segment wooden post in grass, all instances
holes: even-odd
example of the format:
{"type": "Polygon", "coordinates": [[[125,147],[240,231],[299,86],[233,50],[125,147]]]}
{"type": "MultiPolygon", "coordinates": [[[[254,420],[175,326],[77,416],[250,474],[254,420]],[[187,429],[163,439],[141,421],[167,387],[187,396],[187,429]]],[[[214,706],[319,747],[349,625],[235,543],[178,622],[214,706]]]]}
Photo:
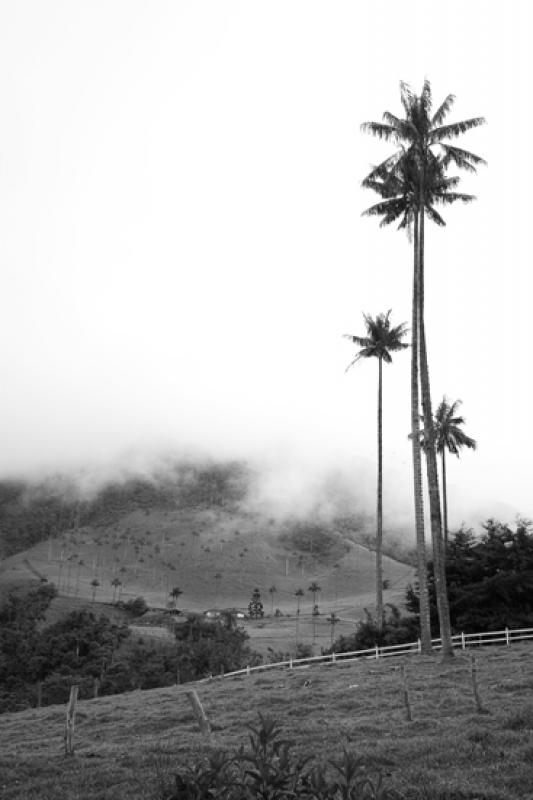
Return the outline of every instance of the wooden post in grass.
{"type": "Polygon", "coordinates": [[[66,711],[66,724],[64,740],[65,740],[65,756],[70,756],[74,755],[74,746],[73,739],[75,724],[75,717],[79,685],[74,685],[71,687],[69,700],[66,711]]]}
{"type": "Polygon", "coordinates": [[[477,679],[477,665],[475,655],[471,653],[470,660],[470,670],[473,694],[476,706],[477,712],[480,713],[487,713],[483,706],[481,700],[479,693],[477,679]]]}
{"type": "Polygon", "coordinates": [[[94,678],[93,693],[93,698],[96,699],[98,698],[99,688],[100,683],[98,678],[94,678]]]}
{"type": "Polygon", "coordinates": [[[406,710],[406,717],[407,721],[412,722],[412,713],[410,701],[409,691],[407,681],[407,672],[406,668],[404,664],[402,664],[400,669],[401,675],[403,693],[403,697],[404,703],[406,710]]]}
{"type": "Polygon", "coordinates": [[[37,684],[37,708],[40,709],[42,704],[42,683],[40,680],[37,684]]]}
{"type": "Polygon", "coordinates": [[[206,737],[210,737],[211,733],[211,729],[210,724],[196,691],[194,690],[188,690],[186,693],[192,707],[195,716],[198,722],[202,734],[206,737]]]}

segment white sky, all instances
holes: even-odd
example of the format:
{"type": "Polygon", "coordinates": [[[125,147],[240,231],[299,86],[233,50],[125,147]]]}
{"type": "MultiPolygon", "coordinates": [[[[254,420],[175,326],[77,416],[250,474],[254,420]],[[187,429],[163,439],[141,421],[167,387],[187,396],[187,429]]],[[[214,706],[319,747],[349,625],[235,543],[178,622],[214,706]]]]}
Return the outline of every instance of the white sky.
{"type": "MultiPolygon", "coordinates": [[[[362,177],[392,147],[359,133],[361,121],[380,118],[385,109],[400,113],[398,81],[407,79],[418,92],[425,76],[431,79],[436,103],[451,91],[458,97],[450,120],[485,115],[489,125],[462,138],[461,145],[486,157],[490,165],[463,185],[479,197],[475,205],[446,211],[447,229],[427,228],[427,308],[430,364],[435,405],[443,394],[463,400],[468,432],[478,440],[479,450],[449,464],[451,516],[486,510],[496,500],[533,516],[530,321],[532,282],[530,243],[532,21],[528,3],[447,2],[375,3],[298,0],[245,1],[8,0],[0,4],[0,146],[1,370],[0,467],[1,472],[112,458],[133,451],[195,445],[219,454],[282,456],[297,464],[345,465],[355,458],[372,470],[375,457],[376,364],[366,362],[344,375],[354,350],[340,334],[364,332],[362,314],[392,310],[394,322],[410,321],[411,249],[404,235],[359,215],[376,198],[359,187],[362,177]]],[[[411,508],[409,429],[409,354],[400,354],[385,372],[386,501],[390,508],[411,508]]]]}

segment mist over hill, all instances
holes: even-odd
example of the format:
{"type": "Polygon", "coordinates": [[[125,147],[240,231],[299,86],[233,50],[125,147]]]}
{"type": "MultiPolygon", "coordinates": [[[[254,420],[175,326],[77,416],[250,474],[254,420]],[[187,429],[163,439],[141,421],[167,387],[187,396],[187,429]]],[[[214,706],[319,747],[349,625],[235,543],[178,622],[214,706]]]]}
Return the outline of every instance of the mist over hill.
{"type": "MultiPolygon", "coordinates": [[[[222,461],[181,459],[174,461],[166,460],[142,469],[124,470],[113,475],[84,472],[48,475],[37,479],[16,478],[0,480],[0,556],[4,558],[33,546],[41,541],[81,527],[104,527],[112,525],[125,516],[136,511],[153,511],[223,509],[227,511],[238,511],[280,521],[305,520],[327,527],[334,521],[360,531],[370,521],[363,502],[358,503],[344,476],[331,472],[315,480],[313,484],[295,486],[294,477],[261,473],[258,468],[243,460],[222,461]]],[[[306,548],[305,535],[299,540],[306,548]]]]}
{"type": "MultiPolygon", "coordinates": [[[[276,585],[276,606],[293,607],[295,589],[306,588],[311,579],[319,581],[330,600],[372,592],[374,524],[363,493],[360,505],[352,482],[339,471],[315,476],[311,484],[298,475],[268,471],[243,460],[214,461],[208,458],[162,459],[140,469],[131,467],[114,472],[47,475],[33,480],[19,478],[0,481],[0,583],[4,585],[42,577],[55,583],[61,595],[112,601],[118,583],[123,597],[145,596],[151,605],[166,606],[171,587],[178,585],[186,598],[185,607],[204,608],[210,604],[245,605],[254,586],[265,592],[276,585]]],[[[396,581],[398,560],[412,565],[412,546],[408,539],[386,532],[384,553],[390,556],[390,580],[396,581]]]]}

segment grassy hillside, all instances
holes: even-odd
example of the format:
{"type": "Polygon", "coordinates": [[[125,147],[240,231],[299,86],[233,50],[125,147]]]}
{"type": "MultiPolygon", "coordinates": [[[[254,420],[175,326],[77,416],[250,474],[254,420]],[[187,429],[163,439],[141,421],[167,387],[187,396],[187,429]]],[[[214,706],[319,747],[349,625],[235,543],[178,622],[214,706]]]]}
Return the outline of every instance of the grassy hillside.
{"type": "Polygon", "coordinates": [[[387,783],[409,800],[526,800],[533,797],[533,683],[530,670],[531,644],[477,650],[479,694],[486,713],[478,713],[473,697],[468,654],[460,654],[452,664],[442,664],[438,656],[354,662],[199,683],[196,688],[215,732],[210,743],[202,740],[182,686],[80,702],[75,738],[77,754],[68,760],[63,754],[64,707],[53,707],[3,716],[0,731],[0,794],[4,800],[155,800],[171,787],[173,773],[192,760],[196,761],[212,747],[231,749],[248,741],[244,725],[256,722],[258,710],[275,716],[297,752],[314,753],[319,759],[337,756],[344,746],[354,750],[367,764],[380,766],[387,783]],[[399,665],[405,663],[413,720],[407,721],[399,665]]]}
{"type": "MultiPolygon", "coordinates": [[[[34,486],[13,482],[0,484],[0,545],[7,556],[0,563],[0,594],[46,579],[57,585],[60,596],[54,600],[46,621],[54,622],[63,614],[89,604],[108,613],[113,602],[143,596],[151,607],[166,607],[175,586],[182,592],[176,603],[181,610],[201,611],[214,607],[247,607],[254,589],[259,588],[266,616],[273,617],[277,608],[282,615],[248,627],[253,646],[261,652],[294,650],[298,641],[313,645],[317,650],[330,644],[331,634],[350,633],[366,607],[374,607],[375,553],[367,546],[372,535],[361,516],[343,514],[325,519],[318,513],[305,518],[272,516],[264,505],[259,512],[250,500],[256,478],[246,464],[232,462],[224,464],[176,464],[159,475],[106,484],[90,495],[68,479],[53,478],[34,486]],[[308,587],[315,581],[320,587],[318,601],[321,617],[312,625],[313,596],[308,587]],[[333,610],[341,619],[333,632],[325,619],[333,610]],[[296,627],[297,590],[303,590],[300,620],[296,627]]],[[[401,605],[406,584],[413,580],[414,572],[410,564],[384,557],[385,601],[401,605]]]]}
{"type": "MultiPolygon", "coordinates": [[[[340,616],[360,614],[364,605],[371,604],[374,587],[374,553],[336,532],[332,553],[296,549],[287,534],[287,523],[270,522],[259,516],[235,510],[209,509],[161,511],[132,511],[111,526],[73,529],[39,543],[28,550],[5,559],[0,566],[0,583],[5,586],[41,576],[56,583],[62,596],[109,602],[119,595],[112,582],[119,579],[122,599],[143,595],[151,606],[166,606],[171,588],[178,586],[183,593],[178,602],[180,608],[203,610],[213,606],[246,607],[255,586],[261,591],[265,612],[278,608],[285,614],[296,612],[296,589],[303,588],[302,612],[311,611],[312,596],[308,588],[314,580],[320,585],[319,606],[325,613],[335,609],[340,616]],[[268,592],[273,585],[277,591],[268,592]]],[[[388,602],[402,599],[404,586],[413,578],[413,568],[385,557],[384,574],[391,588],[385,592],[388,602]]]]}

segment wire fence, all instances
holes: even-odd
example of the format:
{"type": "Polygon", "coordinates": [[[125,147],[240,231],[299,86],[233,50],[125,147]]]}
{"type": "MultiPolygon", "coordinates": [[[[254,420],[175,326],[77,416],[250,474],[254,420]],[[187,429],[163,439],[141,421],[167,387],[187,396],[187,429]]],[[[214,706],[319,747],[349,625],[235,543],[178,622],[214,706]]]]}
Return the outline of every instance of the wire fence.
{"type": "MultiPolygon", "coordinates": [[[[284,661],[251,666],[219,676],[225,678],[250,674],[256,672],[282,668],[294,669],[307,667],[316,664],[333,664],[360,659],[375,659],[421,653],[421,643],[420,639],[415,642],[404,644],[384,646],[375,645],[374,647],[362,650],[307,657],[296,659],[290,658],[284,661]]],[[[517,629],[511,629],[505,628],[504,630],[479,633],[462,633],[452,636],[452,643],[455,648],[466,650],[469,646],[482,646],[496,644],[502,644],[509,645],[513,642],[533,639],[533,628],[517,629]]],[[[440,649],[442,645],[441,638],[432,639],[432,644],[434,651],[440,649]]]]}

